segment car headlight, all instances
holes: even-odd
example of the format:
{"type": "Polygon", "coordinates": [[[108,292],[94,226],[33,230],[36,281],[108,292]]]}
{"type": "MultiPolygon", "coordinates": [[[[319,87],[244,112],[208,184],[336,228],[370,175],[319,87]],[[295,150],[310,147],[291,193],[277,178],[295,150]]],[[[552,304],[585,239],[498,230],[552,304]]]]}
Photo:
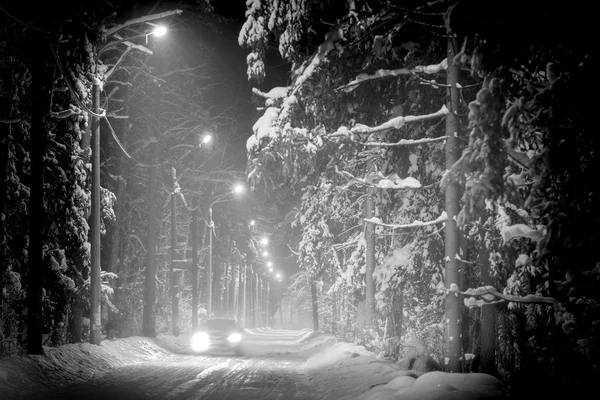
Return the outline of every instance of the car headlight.
{"type": "Polygon", "coordinates": [[[228,336],[228,341],[232,343],[237,343],[241,341],[242,337],[239,333],[234,333],[228,336]]]}
{"type": "Polygon", "coordinates": [[[203,351],[208,349],[210,345],[210,341],[209,336],[207,333],[203,332],[197,332],[192,336],[191,343],[192,349],[195,351],[203,351]]]}

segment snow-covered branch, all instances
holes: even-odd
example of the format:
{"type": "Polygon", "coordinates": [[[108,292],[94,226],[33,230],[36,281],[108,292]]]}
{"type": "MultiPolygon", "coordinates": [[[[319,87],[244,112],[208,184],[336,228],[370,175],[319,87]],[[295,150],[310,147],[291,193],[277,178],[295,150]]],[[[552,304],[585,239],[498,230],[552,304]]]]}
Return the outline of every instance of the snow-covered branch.
{"type": "Polygon", "coordinates": [[[530,227],[524,224],[516,224],[514,225],[502,227],[500,231],[504,244],[505,244],[514,238],[521,237],[527,237],[531,239],[536,242],[539,242],[544,235],[545,227],[541,226],[537,229],[530,228],[530,227]]]}
{"type": "Polygon", "coordinates": [[[276,87],[272,88],[269,92],[263,92],[256,88],[252,88],[252,92],[266,99],[273,99],[285,98],[287,95],[290,88],[290,87],[285,86],[287,87],[276,87]]]}
{"type": "Polygon", "coordinates": [[[372,127],[360,124],[356,125],[350,129],[344,126],[340,127],[332,136],[349,136],[353,134],[370,134],[390,129],[400,129],[407,123],[421,121],[445,116],[450,112],[444,104],[440,110],[434,113],[414,116],[399,116],[391,119],[378,126],[372,127]]]}
{"type": "Polygon", "coordinates": [[[381,147],[393,147],[415,145],[419,145],[424,144],[446,140],[448,136],[443,136],[434,138],[412,139],[402,139],[395,143],[377,142],[367,142],[363,143],[355,140],[350,140],[354,143],[359,144],[364,146],[381,147]]]}
{"type": "Polygon", "coordinates": [[[104,37],[108,37],[125,28],[129,26],[154,20],[159,19],[176,14],[181,14],[183,11],[180,9],[172,10],[160,13],[153,14],[133,19],[127,21],[122,24],[118,25],[104,31],[104,37]]]}
{"type": "Polygon", "coordinates": [[[460,291],[457,285],[454,282],[449,289],[441,287],[438,289],[450,292],[461,294],[468,297],[464,301],[465,306],[470,307],[468,308],[506,301],[517,303],[544,304],[548,304],[557,307],[560,303],[555,298],[536,295],[519,296],[500,293],[492,286],[483,286],[476,288],[470,288],[465,291],[460,291]]]}
{"type": "Polygon", "coordinates": [[[417,73],[434,74],[439,72],[439,71],[447,69],[448,64],[447,59],[443,59],[440,63],[426,66],[420,65],[412,69],[403,68],[391,70],[385,69],[380,69],[371,75],[364,73],[357,75],[355,79],[345,85],[339,87],[335,90],[342,90],[346,92],[352,91],[360,84],[369,80],[380,79],[392,76],[409,75],[417,73]]]}
{"type": "Polygon", "coordinates": [[[407,224],[388,224],[382,223],[380,219],[378,218],[362,219],[366,222],[392,229],[401,229],[410,228],[425,227],[447,222],[448,217],[445,211],[436,219],[431,221],[424,222],[416,220],[414,222],[407,224]]]}
{"type": "Polygon", "coordinates": [[[318,66],[325,58],[329,52],[335,48],[335,43],[342,39],[343,39],[343,32],[341,27],[337,27],[328,33],[324,42],[319,47],[306,67],[300,72],[295,81],[292,94],[295,94],[307,79],[311,76],[318,66]]]}
{"type": "Polygon", "coordinates": [[[349,184],[356,184],[378,188],[383,189],[417,189],[421,188],[421,184],[417,179],[410,177],[404,178],[400,178],[397,174],[393,173],[385,176],[379,173],[375,178],[371,177],[360,178],[355,176],[349,172],[339,170],[336,165],[335,172],[338,174],[350,180],[349,184]]]}

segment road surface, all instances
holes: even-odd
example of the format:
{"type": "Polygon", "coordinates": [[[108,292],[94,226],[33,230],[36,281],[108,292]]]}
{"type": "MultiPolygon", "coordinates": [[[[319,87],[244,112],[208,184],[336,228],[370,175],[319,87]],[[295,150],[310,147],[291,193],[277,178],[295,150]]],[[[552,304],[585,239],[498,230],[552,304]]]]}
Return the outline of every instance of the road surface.
{"type": "MultiPolygon", "coordinates": [[[[285,337],[268,337],[255,337],[254,342],[248,345],[254,349],[253,353],[262,355],[247,356],[178,354],[166,360],[129,365],[115,369],[88,382],[64,388],[37,398],[73,400],[167,400],[171,399],[184,400],[215,400],[220,399],[267,400],[272,399],[307,400],[318,399],[318,395],[302,373],[302,364],[306,361],[294,353],[265,355],[269,348],[276,348],[280,352],[285,351],[285,337]]],[[[290,340],[289,344],[290,350],[294,350],[295,344],[290,340]]]]}

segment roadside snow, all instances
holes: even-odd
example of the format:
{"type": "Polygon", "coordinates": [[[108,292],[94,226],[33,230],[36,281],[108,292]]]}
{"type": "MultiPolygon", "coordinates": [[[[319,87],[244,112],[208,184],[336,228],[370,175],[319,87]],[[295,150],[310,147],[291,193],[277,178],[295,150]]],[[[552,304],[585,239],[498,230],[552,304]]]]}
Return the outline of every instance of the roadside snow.
{"type": "MultiPolygon", "coordinates": [[[[500,381],[490,375],[480,374],[451,374],[440,372],[421,373],[417,371],[405,370],[390,360],[379,359],[362,346],[338,341],[334,336],[308,330],[285,330],[268,328],[246,329],[248,356],[288,354],[305,358],[303,372],[319,394],[320,399],[384,400],[389,399],[406,400],[461,399],[502,399],[506,398],[500,381]]],[[[172,336],[162,335],[155,339],[135,337],[102,342],[100,346],[85,344],[74,344],[53,348],[45,348],[46,356],[22,356],[0,360],[0,400],[6,400],[40,394],[72,384],[82,383],[114,368],[130,364],[164,359],[189,352],[189,335],[172,336]]]]}
{"type": "Polygon", "coordinates": [[[330,335],[321,335],[307,343],[307,347],[300,350],[301,355],[309,355],[305,368],[308,378],[318,389],[321,399],[351,400],[450,400],[507,399],[508,395],[500,381],[493,376],[479,373],[461,374],[454,374],[436,371],[425,373],[418,371],[404,369],[392,361],[378,358],[362,346],[343,342],[336,343],[336,339],[330,335]]]}

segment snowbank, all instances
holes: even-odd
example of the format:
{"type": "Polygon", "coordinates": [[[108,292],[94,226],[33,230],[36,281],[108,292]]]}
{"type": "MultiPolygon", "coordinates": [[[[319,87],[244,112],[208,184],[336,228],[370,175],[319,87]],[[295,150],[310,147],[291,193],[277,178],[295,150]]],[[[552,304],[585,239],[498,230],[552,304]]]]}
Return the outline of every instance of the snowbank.
{"type": "Polygon", "coordinates": [[[84,382],[113,368],[134,363],[163,359],[173,355],[161,347],[153,340],[141,337],[131,337],[112,341],[104,341],[98,346],[86,343],[65,345],[57,348],[44,347],[46,356],[28,356],[14,357],[0,360],[0,399],[4,400],[21,396],[28,396],[45,391],[56,389],[71,384],[84,382]]]}
{"type": "Polygon", "coordinates": [[[379,359],[363,347],[349,343],[335,343],[335,338],[328,335],[322,335],[310,341],[308,345],[313,350],[305,364],[305,369],[309,380],[318,388],[321,399],[358,400],[469,400],[487,399],[492,400],[508,399],[508,395],[501,381],[490,375],[478,373],[462,374],[453,374],[437,371],[425,373],[404,369],[390,360],[379,359]]]}

